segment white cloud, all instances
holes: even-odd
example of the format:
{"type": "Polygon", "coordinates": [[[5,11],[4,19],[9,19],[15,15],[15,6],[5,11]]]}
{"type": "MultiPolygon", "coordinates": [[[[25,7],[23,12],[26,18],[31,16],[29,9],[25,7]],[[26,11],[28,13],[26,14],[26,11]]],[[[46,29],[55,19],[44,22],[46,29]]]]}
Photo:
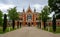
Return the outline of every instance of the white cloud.
{"type": "Polygon", "coordinates": [[[32,5],[37,9],[44,7],[43,6],[39,4],[34,4],[36,5],[32,5]]]}
{"type": "Polygon", "coordinates": [[[0,3],[0,10],[2,10],[5,14],[7,11],[7,9],[15,7],[15,5],[11,4],[6,4],[0,3]]]}
{"type": "Polygon", "coordinates": [[[32,7],[36,8],[36,9],[39,13],[43,8],[45,5],[38,4],[34,4],[32,7]]]}
{"type": "Polygon", "coordinates": [[[43,6],[48,4],[48,1],[47,3],[48,0],[37,0],[39,1],[35,0],[26,0],[28,1],[24,0],[0,0],[0,7],[0,9],[5,11],[10,8],[15,6],[14,5],[18,6],[17,7],[18,12],[19,11],[23,11],[22,10],[24,6],[25,9],[29,6],[27,5],[31,3],[31,7],[33,8],[36,8],[36,11],[39,12],[42,10],[43,6]],[[5,3],[3,4],[1,4],[1,3],[5,3]],[[24,3],[23,4],[23,2],[24,2],[24,3]],[[33,6],[34,7],[32,7],[32,6],[33,6]],[[22,8],[22,9],[21,10],[21,8],[22,8]]]}
{"type": "Polygon", "coordinates": [[[53,14],[55,14],[53,11],[49,16],[49,17],[53,17],[53,14]]]}
{"type": "Polygon", "coordinates": [[[0,4],[0,9],[3,10],[11,8],[15,7],[13,6],[15,5],[7,4],[0,4]]]}

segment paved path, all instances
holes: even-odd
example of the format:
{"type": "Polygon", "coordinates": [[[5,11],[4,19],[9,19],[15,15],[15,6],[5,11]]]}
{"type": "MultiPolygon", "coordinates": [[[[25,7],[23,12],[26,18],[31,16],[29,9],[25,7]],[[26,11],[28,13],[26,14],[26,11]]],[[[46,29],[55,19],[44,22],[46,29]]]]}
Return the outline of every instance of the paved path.
{"type": "Polygon", "coordinates": [[[60,37],[60,34],[55,34],[56,37],[60,37]]]}
{"type": "Polygon", "coordinates": [[[38,29],[35,27],[23,27],[23,28],[13,31],[7,33],[0,36],[1,37],[56,37],[54,34],[43,30],[38,29]]]}

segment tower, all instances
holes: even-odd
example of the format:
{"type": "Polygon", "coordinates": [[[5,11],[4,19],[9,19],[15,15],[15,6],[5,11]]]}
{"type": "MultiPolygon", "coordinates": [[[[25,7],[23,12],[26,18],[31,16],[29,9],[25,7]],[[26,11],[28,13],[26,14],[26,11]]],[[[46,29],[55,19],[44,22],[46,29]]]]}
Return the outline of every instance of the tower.
{"type": "Polygon", "coordinates": [[[36,9],[34,7],[34,12],[36,12],[36,9]]]}
{"type": "Polygon", "coordinates": [[[25,12],[25,9],[23,7],[23,12],[25,12]]]}
{"type": "Polygon", "coordinates": [[[32,12],[32,9],[30,8],[30,4],[27,10],[27,12],[32,12]]]}

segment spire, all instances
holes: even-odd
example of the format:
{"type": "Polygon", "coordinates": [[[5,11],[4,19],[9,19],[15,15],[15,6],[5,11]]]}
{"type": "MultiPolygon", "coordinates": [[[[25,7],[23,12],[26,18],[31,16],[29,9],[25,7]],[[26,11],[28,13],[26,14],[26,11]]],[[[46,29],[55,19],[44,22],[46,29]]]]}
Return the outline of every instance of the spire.
{"type": "Polygon", "coordinates": [[[28,9],[32,9],[30,7],[30,3],[28,9]]]}
{"type": "Polygon", "coordinates": [[[27,10],[27,12],[32,12],[31,7],[30,9],[30,4],[27,10]]]}
{"type": "Polygon", "coordinates": [[[34,7],[34,12],[36,12],[36,9],[34,7]]]}
{"type": "Polygon", "coordinates": [[[30,5],[29,3],[29,7],[30,9],[30,5]]]}
{"type": "Polygon", "coordinates": [[[23,12],[25,12],[25,9],[23,7],[23,12]]]}

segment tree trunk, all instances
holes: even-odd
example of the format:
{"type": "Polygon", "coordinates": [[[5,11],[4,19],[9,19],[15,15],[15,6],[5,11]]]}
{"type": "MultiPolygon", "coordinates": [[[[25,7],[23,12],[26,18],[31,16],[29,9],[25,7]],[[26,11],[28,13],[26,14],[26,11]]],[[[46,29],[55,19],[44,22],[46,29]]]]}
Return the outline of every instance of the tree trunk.
{"type": "Polygon", "coordinates": [[[8,15],[4,14],[4,18],[3,27],[3,31],[4,33],[7,27],[7,16],[8,15]]]}
{"type": "Polygon", "coordinates": [[[17,23],[17,28],[19,28],[19,20],[17,23]]]}
{"type": "Polygon", "coordinates": [[[46,21],[44,21],[44,29],[46,29],[46,21]]]}
{"type": "Polygon", "coordinates": [[[40,30],[41,28],[41,22],[39,23],[40,25],[40,30]]]}
{"type": "Polygon", "coordinates": [[[14,30],[15,27],[15,20],[12,20],[12,26],[14,30]]]}
{"type": "Polygon", "coordinates": [[[56,30],[56,19],[54,14],[53,17],[53,22],[52,20],[53,24],[53,32],[57,31],[56,30]]]}

